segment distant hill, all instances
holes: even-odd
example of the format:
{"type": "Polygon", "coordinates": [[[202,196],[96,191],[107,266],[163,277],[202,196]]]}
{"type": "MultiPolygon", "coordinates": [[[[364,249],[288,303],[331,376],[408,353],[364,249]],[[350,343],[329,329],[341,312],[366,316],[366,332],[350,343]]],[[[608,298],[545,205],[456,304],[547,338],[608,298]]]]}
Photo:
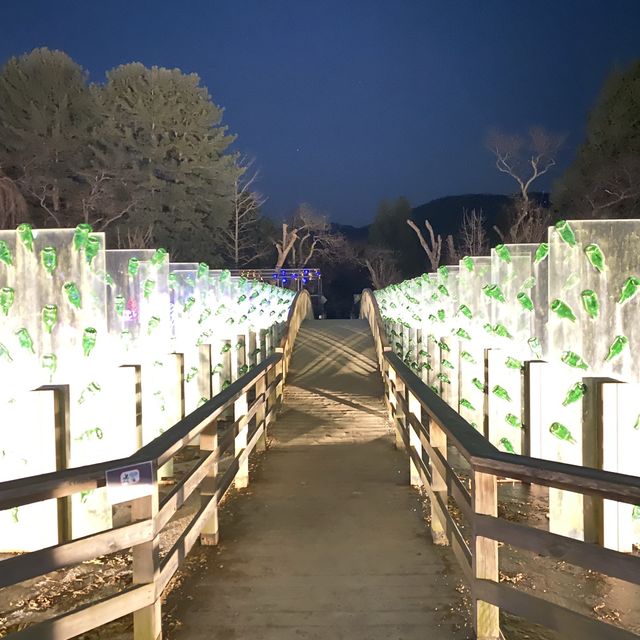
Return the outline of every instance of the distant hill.
{"type": "MultiPolygon", "coordinates": [[[[497,241],[492,230],[494,225],[504,226],[504,215],[511,201],[511,196],[500,194],[465,194],[439,198],[413,208],[412,213],[412,218],[422,229],[425,219],[429,220],[436,233],[440,233],[444,238],[450,234],[455,236],[461,224],[464,210],[482,210],[485,216],[487,230],[495,243],[497,241]]],[[[333,223],[332,227],[337,231],[344,234],[352,242],[361,243],[366,241],[368,233],[369,225],[358,227],[333,223]]],[[[540,192],[530,194],[544,206],[549,206],[549,194],[540,192]]]]}

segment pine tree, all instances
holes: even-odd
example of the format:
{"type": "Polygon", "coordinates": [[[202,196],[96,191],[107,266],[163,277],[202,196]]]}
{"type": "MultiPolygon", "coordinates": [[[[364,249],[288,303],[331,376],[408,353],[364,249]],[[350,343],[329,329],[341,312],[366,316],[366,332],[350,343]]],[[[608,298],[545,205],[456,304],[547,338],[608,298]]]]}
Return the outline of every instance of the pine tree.
{"type": "Polygon", "coordinates": [[[227,224],[230,217],[234,184],[238,173],[235,156],[226,152],[234,139],[221,124],[223,110],[213,103],[197,75],[156,67],[148,68],[138,62],[118,67],[107,74],[107,82],[101,92],[100,103],[106,118],[105,126],[120,143],[130,166],[130,188],[136,200],[130,223],[145,228],[152,224],[156,242],[167,246],[175,256],[212,260],[217,253],[217,240],[221,228],[227,224]]]}
{"type": "Polygon", "coordinates": [[[615,71],[607,80],[588,120],[586,139],[579,150],[574,162],[554,189],[552,201],[562,217],[624,218],[637,217],[640,213],[640,61],[636,61],[627,71],[615,71]]]}

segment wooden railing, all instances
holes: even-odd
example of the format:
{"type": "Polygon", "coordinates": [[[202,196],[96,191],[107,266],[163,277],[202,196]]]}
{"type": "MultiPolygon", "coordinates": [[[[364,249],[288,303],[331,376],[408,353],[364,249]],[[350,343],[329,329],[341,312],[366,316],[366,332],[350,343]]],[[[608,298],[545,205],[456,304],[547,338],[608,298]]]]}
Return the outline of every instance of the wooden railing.
{"type": "Polygon", "coordinates": [[[275,419],[275,412],[281,398],[285,370],[302,319],[308,316],[311,307],[308,293],[304,291],[296,295],[278,352],[270,356],[209,401],[130,457],[6,482],[0,483],[0,511],[47,499],[64,497],[105,486],[105,474],[110,469],[151,462],[153,466],[151,494],[130,501],[130,522],[80,539],[0,561],[0,588],[12,585],[115,552],[132,550],[133,585],[123,590],[6,636],[12,640],[62,640],[77,636],[133,612],[134,640],[158,640],[161,636],[161,597],[166,586],[196,542],[211,546],[218,543],[218,505],[232,484],[239,488],[247,486],[249,479],[248,455],[255,449],[265,449],[268,425],[275,419]],[[156,471],[194,440],[199,435],[200,458],[167,495],[160,497],[156,471]],[[198,488],[200,493],[200,507],[167,553],[160,559],[160,535],[173,516],[198,488]],[[232,411],[234,420],[218,438],[218,421],[232,411]],[[219,473],[219,464],[226,452],[231,452],[231,460],[224,473],[219,473]]]}
{"type": "Polygon", "coordinates": [[[450,544],[470,586],[474,609],[473,620],[478,640],[500,639],[499,609],[559,632],[565,638],[579,638],[583,640],[637,640],[638,635],[499,582],[499,542],[640,585],[640,557],[625,554],[498,517],[498,478],[508,478],[622,502],[640,504],[640,478],[588,468],[500,452],[445,402],[422,382],[401,359],[388,348],[377,304],[371,291],[365,290],[362,295],[361,316],[368,320],[375,339],[380,368],[384,378],[389,416],[397,431],[397,440],[403,444],[410,458],[411,483],[426,489],[431,505],[431,533],[436,544],[450,544]],[[471,489],[449,461],[449,447],[465,461],[471,489]],[[470,534],[465,536],[461,521],[469,525],[470,534]],[[451,504],[455,506],[461,518],[450,509],[451,504]]]}

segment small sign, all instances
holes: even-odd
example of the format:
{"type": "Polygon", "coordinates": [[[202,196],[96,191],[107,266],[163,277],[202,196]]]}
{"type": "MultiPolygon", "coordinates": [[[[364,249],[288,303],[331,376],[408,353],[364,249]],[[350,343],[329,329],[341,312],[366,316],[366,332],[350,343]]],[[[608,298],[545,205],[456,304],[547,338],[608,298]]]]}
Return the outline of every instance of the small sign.
{"type": "Polygon", "coordinates": [[[142,462],[136,464],[109,470],[106,471],[106,482],[108,498],[111,504],[116,504],[129,501],[152,494],[154,484],[153,479],[153,466],[152,462],[142,462]]]}

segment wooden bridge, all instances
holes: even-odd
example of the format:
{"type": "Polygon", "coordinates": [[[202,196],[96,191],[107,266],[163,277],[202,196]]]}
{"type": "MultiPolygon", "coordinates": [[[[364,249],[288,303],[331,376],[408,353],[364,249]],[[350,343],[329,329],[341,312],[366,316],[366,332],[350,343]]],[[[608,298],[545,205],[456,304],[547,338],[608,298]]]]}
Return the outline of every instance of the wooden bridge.
{"type": "Polygon", "coordinates": [[[157,469],[173,458],[185,471],[168,490],[154,482],[149,494],[118,508],[114,529],[0,562],[0,589],[115,552],[124,554],[131,566],[130,582],[70,611],[60,611],[6,637],[14,639],[62,640],[83,634],[132,613],[135,640],[156,640],[162,637],[162,600],[170,581],[199,540],[209,561],[207,570],[187,572],[178,597],[179,626],[168,635],[175,639],[234,638],[462,639],[475,637],[485,640],[502,638],[500,609],[569,637],[598,640],[638,638],[638,629],[611,624],[499,578],[499,547],[507,545],[565,562],[635,585],[640,584],[640,559],[499,517],[498,479],[506,478],[640,505],[640,482],[637,478],[499,452],[415,376],[387,345],[373,295],[363,293],[361,321],[316,321],[309,319],[310,300],[303,291],[295,300],[280,350],[130,458],[0,484],[0,510],[104,486],[106,470],[151,461],[157,469]],[[250,455],[269,449],[250,470],[250,455]],[[220,502],[234,484],[237,490],[222,508],[220,502]],[[199,455],[189,456],[198,437],[199,455]],[[163,545],[168,529],[178,532],[163,545]]]}

